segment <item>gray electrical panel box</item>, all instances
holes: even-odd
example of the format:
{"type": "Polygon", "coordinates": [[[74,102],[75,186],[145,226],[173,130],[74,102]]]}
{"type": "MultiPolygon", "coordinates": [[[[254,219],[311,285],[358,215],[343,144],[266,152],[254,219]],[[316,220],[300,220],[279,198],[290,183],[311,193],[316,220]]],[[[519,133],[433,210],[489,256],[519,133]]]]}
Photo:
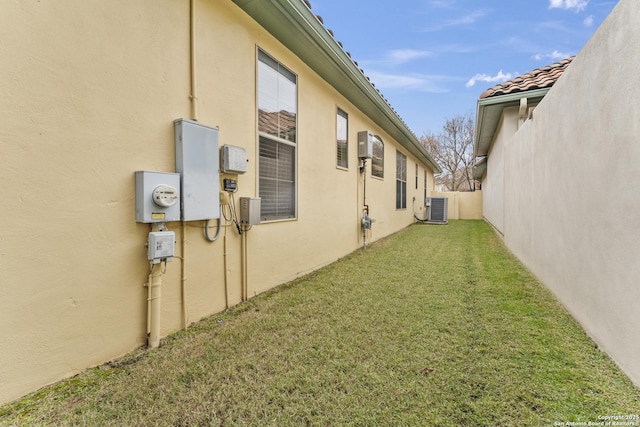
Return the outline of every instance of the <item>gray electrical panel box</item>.
{"type": "Polygon", "coordinates": [[[241,225],[255,225],[260,224],[261,204],[261,198],[240,197],[240,221],[241,225]]]}
{"type": "Polygon", "coordinates": [[[373,146],[373,137],[371,133],[367,131],[358,132],[358,158],[362,159],[363,158],[372,158],[373,146]]]}
{"type": "Polygon", "coordinates": [[[221,157],[222,163],[222,173],[243,174],[247,172],[247,161],[246,150],[241,147],[229,145],[223,145],[221,149],[222,153],[221,157]]]}
{"type": "Polygon", "coordinates": [[[179,191],[180,187],[180,175],[176,173],[171,173],[148,171],[135,171],[135,178],[136,204],[136,221],[142,223],[154,223],[174,221],[180,221],[180,195],[179,191]]]}
{"type": "Polygon", "coordinates": [[[212,219],[220,217],[219,194],[220,189],[219,174],[219,158],[218,129],[206,126],[194,121],[183,119],[174,120],[176,162],[176,170],[181,176],[181,220],[188,221],[212,219]]]}

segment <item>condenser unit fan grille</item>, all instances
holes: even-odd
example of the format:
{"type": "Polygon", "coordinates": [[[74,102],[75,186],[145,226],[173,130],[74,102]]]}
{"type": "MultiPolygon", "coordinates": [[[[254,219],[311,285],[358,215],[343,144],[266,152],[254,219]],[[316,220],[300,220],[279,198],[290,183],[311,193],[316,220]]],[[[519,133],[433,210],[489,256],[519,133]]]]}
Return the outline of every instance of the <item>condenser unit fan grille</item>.
{"type": "Polygon", "coordinates": [[[448,218],[447,213],[448,199],[445,197],[430,197],[430,203],[429,216],[428,221],[441,222],[446,222],[448,218]]]}

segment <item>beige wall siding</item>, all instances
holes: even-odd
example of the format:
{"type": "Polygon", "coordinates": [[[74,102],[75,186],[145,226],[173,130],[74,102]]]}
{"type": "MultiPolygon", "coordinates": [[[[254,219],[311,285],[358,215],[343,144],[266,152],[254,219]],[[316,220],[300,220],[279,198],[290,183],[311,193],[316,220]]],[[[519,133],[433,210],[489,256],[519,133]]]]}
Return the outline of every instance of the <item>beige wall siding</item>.
{"type": "MultiPolygon", "coordinates": [[[[535,110],[533,116],[511,139],[504,150],[504,234],[507,245],[559,298],[593,338],[622,368],[636,384],[640,385],[640,313],[638,309],[640,266],[638,259],[640,248],[639,198],[633,187],[640,179],[640,103],[640,78],[636,71],[640,65],[637,49],[640,44],[640,8],[635,0],[621,0],[612,13],[535,110]]],[[[490,191],[488,184],[482,188],[487,195],[490,191]]],[[[493,168],[489,163],[488,177],[493,168]]]]}
{"type": "MultiPolygon", "coordinates": [[[[189,49],[189,1],[163,0],[61,1],[26,1],[6,3],[0,16],[0,92],[6,94],[0,103],[0,168],[5,201],[1,215],[4,231],[0,239],[0,278],[3,292],[0,301],[0,402],[11,400],[42,386],[128,352],[146,341],[146,282],[149,269],[145,245],[150,226],[135,223],[134,170],[175,171],[173,119],[191,117],[189,49]]],[[[245,147],[249,161],[247,174],[236,176],[239,190],[234,197],[257,196],[256,51],[260,47],[298,75],[297,219],[254,226],[247,236],[249,297],[333,261],[360,247],[363,179],[359,173],[356,148],[357,132],[366,129],[382,136],[385,143],[385,179],[367,178],[367,202],[376,221],[367,237],[370,242],[398,230],[413,222],[411,209],[395,211],[395,154],[397,143],[229,0],[196,1],[196,62],[198,120],[206,125],[219,127],[220,143],[245,147]],[[349,170],[336,168],[336,106],[349,113],[349,170]]],[[[168,265],[162,284],[161,336],[225,308],[225,271],[229,304],[241,302],[240,238],[232,226],[225,226],[218,241],[210,244],[203,239],[203,221],[188,222],[185,234],[180,223],[167,224],[176,234],[178,257],[168,265]]],[[[416,159],[408,155],[408,207],[413,196],[422,199],[422,190],[411,186],[416,159]]]]}
{"type": "MultiPolygon", "coordinates": [[[[0,76],[0,92],[9,95],[0,101],[0,166],[5,203],[0,214],[5,231],[0,239],[0,277],[2,293],[0,300],[0,379],[0,401],[4,401],[123,353],[145,342],[146,292],[143,287],[148,269],[144,245],[148,229],[134,222],[133,170],[142,169],[175,170],[170,121],[188,111],[188,57],[184,45],[188,39],[188,7],[178,1],[104,2],[7,2],[0,17],[0,76]]],[[[168,283],[175,281],[174,268],[169,272],[168,283]]],[[[171,299],[172,286],[166,286],[167,299],[171,299]]]]}

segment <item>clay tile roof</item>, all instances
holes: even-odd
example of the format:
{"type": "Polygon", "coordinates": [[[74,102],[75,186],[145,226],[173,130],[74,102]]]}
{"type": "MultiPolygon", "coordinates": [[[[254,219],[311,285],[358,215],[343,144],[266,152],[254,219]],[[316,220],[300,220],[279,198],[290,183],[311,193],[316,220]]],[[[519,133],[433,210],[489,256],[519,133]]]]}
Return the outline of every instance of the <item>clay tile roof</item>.
{"type": "Polygon", "coordinates": [[[575,56],[559,61],[551,65],[539,68],[508,81],[497,85],[487,90],[480,95],[480,99],[509,94],[528,91],[537,89],[550,88],[555,83],[575,57],[575,56]]]}

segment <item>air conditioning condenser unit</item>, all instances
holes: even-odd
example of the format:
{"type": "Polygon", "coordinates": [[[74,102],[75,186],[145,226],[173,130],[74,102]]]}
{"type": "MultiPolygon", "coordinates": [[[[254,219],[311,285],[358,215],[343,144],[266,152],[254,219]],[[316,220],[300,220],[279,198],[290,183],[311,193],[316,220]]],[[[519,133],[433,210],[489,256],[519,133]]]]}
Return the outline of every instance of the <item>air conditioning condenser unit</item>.
{"type": "Polygon", "coordinates": [[[426,207],[428,213],[427,222],[440,223],[448,223],[448,197],[428,197],[425,202],[426,207]]]}

